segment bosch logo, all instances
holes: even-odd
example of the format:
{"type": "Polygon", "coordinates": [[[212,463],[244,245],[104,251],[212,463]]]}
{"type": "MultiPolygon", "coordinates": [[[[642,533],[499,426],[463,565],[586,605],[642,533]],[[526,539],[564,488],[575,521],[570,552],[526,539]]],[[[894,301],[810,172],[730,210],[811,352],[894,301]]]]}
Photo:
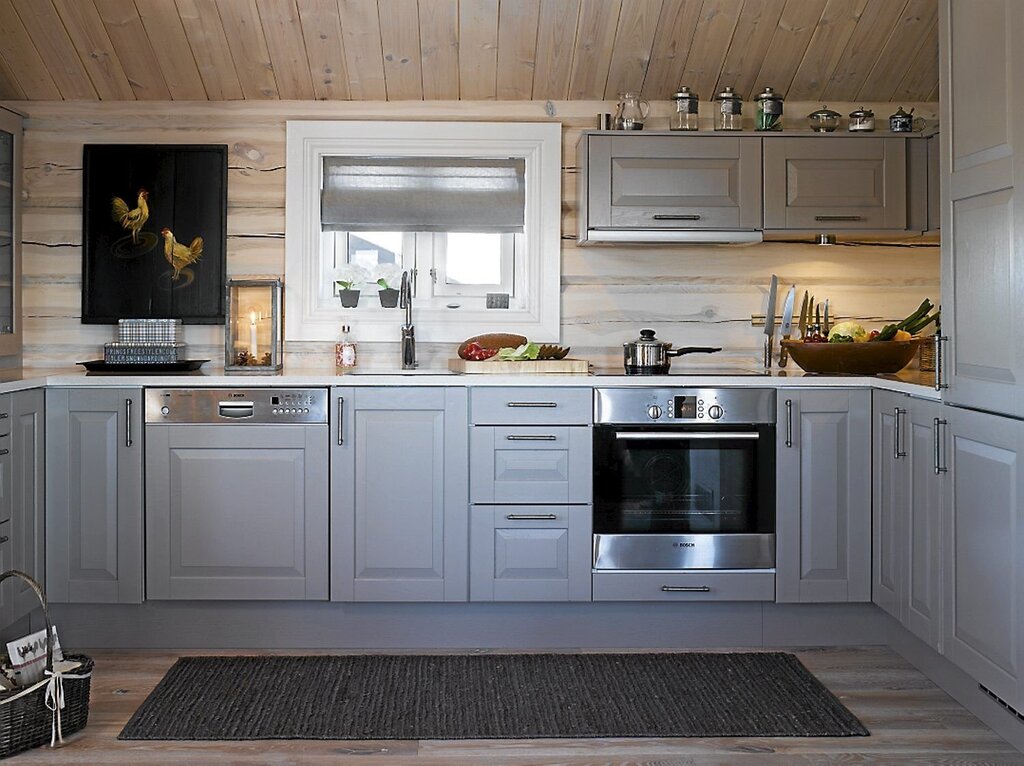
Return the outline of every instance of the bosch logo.
{"type": "Polygon", "coordinates": [[[695,542],[675,542],[672,544],[674,548],[695,548],[695,542]]]}

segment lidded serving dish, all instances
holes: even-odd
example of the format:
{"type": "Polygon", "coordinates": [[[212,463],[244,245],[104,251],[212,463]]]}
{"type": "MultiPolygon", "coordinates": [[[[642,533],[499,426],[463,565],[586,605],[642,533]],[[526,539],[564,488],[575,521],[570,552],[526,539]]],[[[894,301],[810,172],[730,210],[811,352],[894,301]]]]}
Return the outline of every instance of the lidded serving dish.
{"type": "Polygon", "coordinates": [[[849,115],[849,120],[848,131],[853,132],[872,132],[875,128],[875,119],[873,110],[862,108],[852,111],[849,115]]]}
{"type": "Polygon", "coordinates": [[[834,110],[829,109],[826,104],[822,108],[811,113],[807,117],[808,123],[811,129],[816,132],[834,132],[840,125],[841,114],[834,110]]]}

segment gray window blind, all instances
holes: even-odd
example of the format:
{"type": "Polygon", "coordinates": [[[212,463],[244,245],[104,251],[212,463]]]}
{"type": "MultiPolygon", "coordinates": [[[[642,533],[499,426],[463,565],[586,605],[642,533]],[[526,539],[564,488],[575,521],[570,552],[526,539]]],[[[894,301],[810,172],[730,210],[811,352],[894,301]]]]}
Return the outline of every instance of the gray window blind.
{"type": "Polygon", "coordinates": [[[525,193],[525,160],[521,158],[495,159],[424,157],[397,158],[355,157],[324,157],[321,199],[321,224],[324,231],[372,231],[475,232],[522,233],[524,225],[525,193]]]}

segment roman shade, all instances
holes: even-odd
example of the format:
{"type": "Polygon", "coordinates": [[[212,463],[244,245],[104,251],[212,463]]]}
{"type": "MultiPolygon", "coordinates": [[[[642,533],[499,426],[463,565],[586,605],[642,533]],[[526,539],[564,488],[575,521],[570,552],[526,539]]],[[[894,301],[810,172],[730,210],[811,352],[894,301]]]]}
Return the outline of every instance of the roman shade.
{"type": "Polygon", "coordinates": [[[324,231],[383,231],[523,233],[525,211],[525,160],[520,158],[408,157],[372,157],[330,156],[324,158],[321,198],[321,226],[324,231]]]}

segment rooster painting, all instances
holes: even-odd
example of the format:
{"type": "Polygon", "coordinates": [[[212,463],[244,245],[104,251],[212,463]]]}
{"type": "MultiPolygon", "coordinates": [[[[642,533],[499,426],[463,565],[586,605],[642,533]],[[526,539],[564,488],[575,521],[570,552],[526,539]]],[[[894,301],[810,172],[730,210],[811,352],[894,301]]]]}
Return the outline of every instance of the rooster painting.
{"type": "Polygon", "coordinates": [[[172,281],[178,281],[180,274],[185,267],[199,260],[203,252],[203,238],[198,236],[193,239],[190,245],[186,247],[175,240],[173,232],[167,228],[163,228],[161,234],[164,239],[164,256],[173,269],[172,281]]]}
{"type": "Polygon", "coordinates": [[[140,189],[137,198],[137,207],[129,209],[128,204],[121,198],[116,196],[111,199],[111,210],[113,218],[118,223],[126,230],[131,232],[133,244],[138,244],[140,231],[149,218],[149,210],[147,200],[149,195],[145,189],[140,189]]]}

